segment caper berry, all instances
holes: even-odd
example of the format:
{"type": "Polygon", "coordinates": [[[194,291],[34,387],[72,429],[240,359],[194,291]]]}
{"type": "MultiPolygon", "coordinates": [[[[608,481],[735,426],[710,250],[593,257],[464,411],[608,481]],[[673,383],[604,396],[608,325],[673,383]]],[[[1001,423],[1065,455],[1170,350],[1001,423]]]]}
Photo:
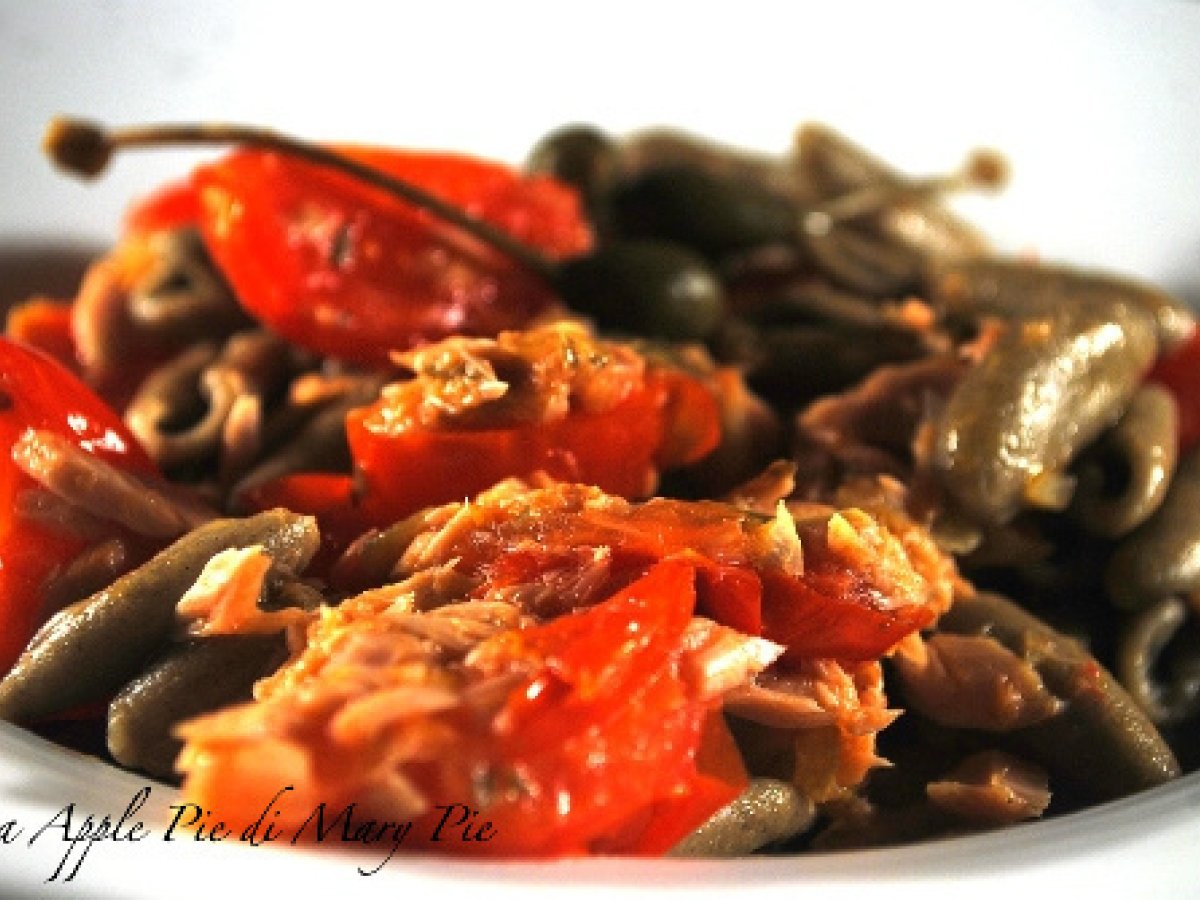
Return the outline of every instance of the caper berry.
{"type": "Polygon", "coordinates": [[[654,167],[616,186],[610,199],[614,227],[623,235],[661,238],[680,242],[714,260],[730,252],[771,244],[794,242],[797,227],[795,210],[791,202],[748,180],[722,176],[688,165],[677,164],[654,167]]]}
{"type": "Polygon", "coordinates": [[[549,175],[577,189],[586,206],[595,213],[601,198],[607,193],[617,176],[620,165],[620,148],[615,140],[599,128],[585,124],[574,124],[555,129],[542,138],[533,148],[525,165],[525,170],[530,174],[549,175]]]}
{"type": "Polygon", "coordinates": [[[701,258],[683,246],[663,241],[640,240],[612,242],[589,254],[562,262],[556,284],[569,306],[593,319],[598,327],[672,340],[699,340],[711,334],[725,313],[724,293],[720,281],[701,258]]]}

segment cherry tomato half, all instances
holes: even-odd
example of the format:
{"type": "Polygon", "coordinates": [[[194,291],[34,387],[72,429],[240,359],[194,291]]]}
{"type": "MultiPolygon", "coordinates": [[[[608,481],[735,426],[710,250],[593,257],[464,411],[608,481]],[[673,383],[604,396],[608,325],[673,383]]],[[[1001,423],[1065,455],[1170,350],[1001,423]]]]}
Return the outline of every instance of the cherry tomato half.
{"type": "Polygon", "coordinates": [[[122,469],[148,475],[154,472],[153,464],[117,416],[102,400],[57,361],[37,350],[0,337],[0,474],[0,670],[7,671],[50,610],[44,609],[46,581],[88,545],[80,536],[41,523],[21,513],[24,496],[38,485],[13,462],[12,447],[29,429],[44,430],[67,438],[78,447],[122,469]]]}
{"type": "Polygon", "coordinates": [[[679,372],[657,370],[648,372],[642,385],[609,410],[595,413],[572,412],[559,420],[471,430],[450,429],[394,428],[397,417],[386,399],[349,415],[347,425],[351,451],[363,482],[367,506],[383,525],[419,509],[473,495],[507,477],[527,477],[541,471],[559,480],[593,484],[610,493],[632,498],[648,496],[655,487],[659,471],[695,461],[713,449],[719,439],[719,420],[715,398],[699,382],[679,372]]]}
{"type": "Polygon", "coordinates": [[[629,383],[627,394],[603,411],[569,410],[563,417],[546,420],[499,420],[482,427],[425,427],[411,412],[412,394],[387,393],[373,404],[353,411],[347,416],[347,434],[356,473],[303,473],[285,476],[247,490],[239,501],[253,510],[282,506],[318,517],[325,546],[317,566],[332,560],[367,528],[388,526],[423,508],[463,500],[507,478],[529,478],[540,473],[561,481],[591,484],[628,499],[648,496],[654,490],[660,472],[693,463],[711,451],[720,440],[720,414],[714,393],[704,383],[677,369],[652,366],[629,383]]]}
{"type": "MultiPolygon", "coordinates": [[[[318,352],[372,365],[387,365],[390,352],[455,334],[490,335],[523,325],[553,302],[553,293],[536,275],[430,214],[347,176],[283,154],[245,149],[197,169],[187,187],[169,187],[129,214],[130,227],[177,226],[195,214],[213,258],[251,314],[290,340],[318,352]]],[[[524,178],[507,166],[457,155],[353,147],[341,149],[346,155],[417,185],[554,258],[578,254],[590,247],[591,237],[575,193],[547,177],[524,178]]]]}
{"type": "Polygon", "coordinates": [[[518,686],[486,733],[463,743],[463,753],[439,773],[449,796],[464,796],[472,771],[511,772],[522,780],[526,789],[501,794],[483,813],[495,828],[495,839],[479,848],[489,853],[556,855],[595,852],[633,852],[661,849],[645,843],[649,839],[672,844],[737,795],[745,783],[744,770],[715,777],[699,770],[696,759],[716,703],[692,696],[680,668],[684,653],[683,637],[694,605],[694,570],[679,560],[657,564],[642,578],[596,606],[536,627],[507,633],[502,639],[514,660],[528,660],[535,665],[526,683],[518,686]],[[706,802],[683,821],[675,814],[676,803],[691,805],[698,793],[706,802]],[[671,834],[660,831],[670,821],[671,834]]]}

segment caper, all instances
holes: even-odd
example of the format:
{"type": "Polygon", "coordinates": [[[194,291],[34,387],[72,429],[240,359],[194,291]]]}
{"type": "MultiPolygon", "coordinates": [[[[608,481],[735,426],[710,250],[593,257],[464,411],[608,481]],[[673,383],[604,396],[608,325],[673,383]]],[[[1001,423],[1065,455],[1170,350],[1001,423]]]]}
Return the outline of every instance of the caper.
{"type": "Polygon", "coordinates": [[[595,213],[601,197],[607,192],[615,179],[620,166],[620,147],[613,138],[597,127],[585,124],[574,124],[558,128],[545,135],[533,148],[525,165],[526,173],[548,175],[577,189],[585,204],[595,213]]]}
{"type": "Polygon", "coordinates": [[[564,261],[558,274],[557,285],[564,299],[575,310],[592,318],[599,328],[631,332],[672,340],[699,340],[712,333],[724,314],[724,293],[720,281],[703,260],[685,247],[667,242],[646,240],[613,242],[589,254],[564,261]]]}
{"type": "Polygon", "coordinates": [[[797,225],[796,211],[791,202],[748,180],[725,177],[688,165],[677,164],[654,167],[616,186],[610,199],[614,227],[623,235],[653,237],[677,241],[711,258],[717,258],[734,251],[795,240],[797,225]]]}

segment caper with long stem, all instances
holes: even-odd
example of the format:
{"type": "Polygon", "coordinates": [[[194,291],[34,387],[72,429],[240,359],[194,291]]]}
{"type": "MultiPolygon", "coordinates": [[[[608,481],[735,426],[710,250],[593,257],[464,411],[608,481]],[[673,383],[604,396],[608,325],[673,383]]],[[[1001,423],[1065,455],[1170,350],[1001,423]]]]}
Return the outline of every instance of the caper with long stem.
{"type": "Polygon", "coordinates": [[[634,253],[625,242],[605,245],[588,254],[560,261],[411,183],[324,146],[264,128],[222,123],[141,125],[110,129],[94,122],[59,117],[51,122],[43,146],[55,164],[77,175],[90,178],[101,174],[116,151],[140,147],[242,144],[283,153],[351,176],[432,214],[493,247],[548,283],[568,306],[596,318],[601,326],[643,325],[653,329],[654,336],[678,339],[697,339],[706,336],[718,323],[725,303],[720,282],[699,256],[671,242],[638,241],[634,253]],[[648,264],[652,277],[644,278],[628,267],[648,264]],[[603,281],[611,271],[617,273],[607,282],[603,281]]]}
{"type": "Polygon", "coordinates": [[[884,178],[812,203],[800,203],[758,181],[734,177],[683,162],[654,165],[613,187],[612,195],[614,224],[625,232],[677,240],[718,261],[727,255],[772,244],[787,245],[798,242],[809,247],[847,225],[899,206],[925,204],[957,191],[1001,188],[1007,177],[1007,165],[1001,156],[985,149],[973,152],[957,170],[947,174],[917,179],[884,178]]]}
{"type": "Polygon", "coordinates": [[[918,179],[870,184],[824,201],[809,209],[800,211],[799,224],[801,232],[811,237],[823,236],[835,225],[878,213],[886,207],[898,204],[927,202],[955,192],[973,189],[998,190],[1008,179],[1008,165],[1001,156],[989,150],[977,150],[970,154],[959,168],[949,173],[918,179]]]}

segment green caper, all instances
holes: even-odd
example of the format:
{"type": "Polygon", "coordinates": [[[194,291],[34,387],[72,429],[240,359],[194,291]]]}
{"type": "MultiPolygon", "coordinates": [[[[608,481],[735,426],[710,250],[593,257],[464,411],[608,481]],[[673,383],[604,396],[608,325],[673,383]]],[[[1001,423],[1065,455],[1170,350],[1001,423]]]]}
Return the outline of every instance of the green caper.
{"type": "Polygon", "coordinates": [[[594,211],[600,199],[610,188],[620,167],[620,147],[613,138],[597,127],[585,124],[574,124],[558,128],[545,135],[533,148],[525,164],[525,170],[531,174],[549,175],[577,189],[587,206],[594,211]]]}
{"type": "Polygon", "coordinates": [[[731,252],[766,245],[794,241],[797,227],[796,211],[791,202],[748,180],[722,176],[691,166],[679,164],[654,167],[616,186],[610,199],[614,227],[623,235],[648,236],[677,241],[711,258],[718,258],[731,252]]]}
{"type": "Polygon", "coordinates": [[[594,320],[598,327],[672,340],[699,340],[711,334],[723,316],[725,306],[723,289],[718,278],[701,258],[686,248],[668,241],[616,241],[591,253],[562,262],[556,284],[569,306],[594,320]]]}

